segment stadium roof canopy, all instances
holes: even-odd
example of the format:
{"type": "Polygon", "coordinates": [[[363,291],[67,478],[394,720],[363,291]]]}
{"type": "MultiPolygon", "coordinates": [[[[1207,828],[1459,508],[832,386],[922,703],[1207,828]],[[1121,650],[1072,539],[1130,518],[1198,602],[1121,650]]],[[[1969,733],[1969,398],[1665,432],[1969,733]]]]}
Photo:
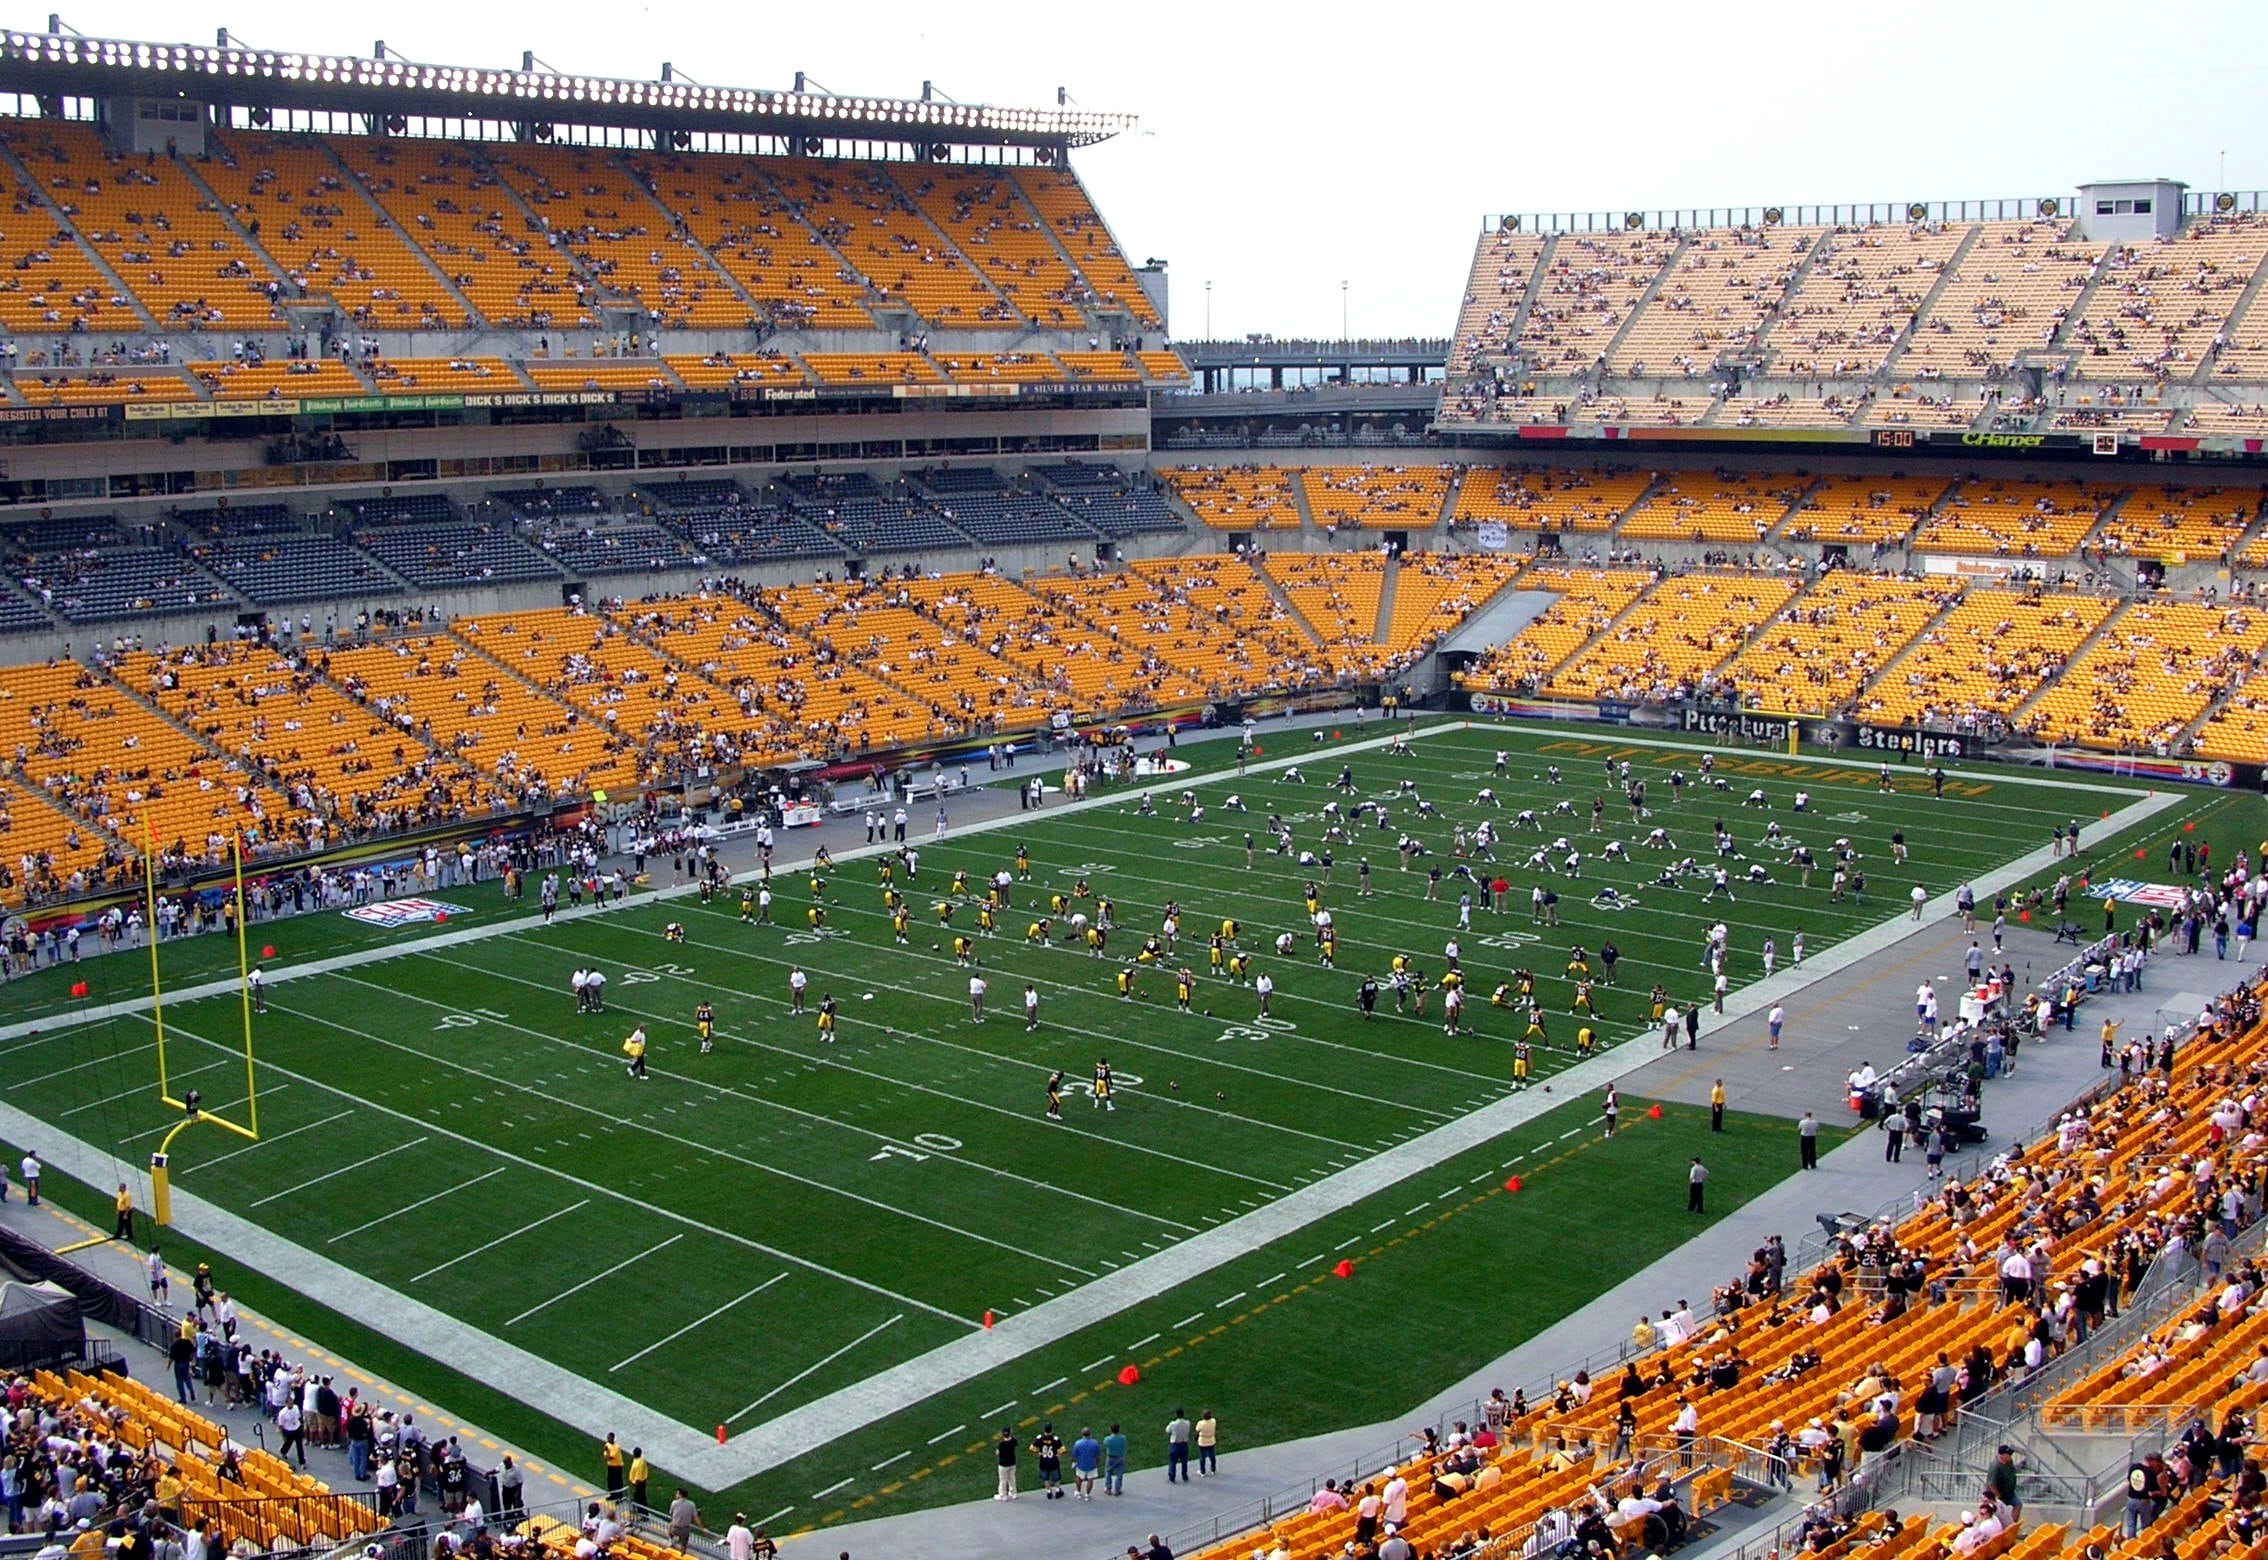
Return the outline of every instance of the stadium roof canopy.
{"type": "Polygon", "coordinates": [[[942,100],[840,96],[825,92],[713,87],[680,80],[644,80],[564,74],[545,70],[419,64],[404,59],[275,51],[229,44],[197,45],[90,38],[69,33],[10,31],[0,35],[0,89],[40,96],[169,98],[224,107],[607,126],[667,134],[675,131],[1059,148],[1093,144],[1134,128],[1134,116],[1064,108],[1032,109],[960,104],[942,100]]]}

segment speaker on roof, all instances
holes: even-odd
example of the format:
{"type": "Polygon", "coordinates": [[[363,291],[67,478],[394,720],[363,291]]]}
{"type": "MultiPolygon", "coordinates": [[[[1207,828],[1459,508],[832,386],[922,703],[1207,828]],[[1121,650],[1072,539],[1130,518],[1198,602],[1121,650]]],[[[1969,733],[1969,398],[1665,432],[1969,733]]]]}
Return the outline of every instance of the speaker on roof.
{"type": "Polygon", "coordinates": [[[2037,214],[2043,218],[2052,218],[2058,215],[2060,210],[2060,202],[2054,198],[2043,198],[2037,204],[2037,214]]]}
{"type": "Polygon", "coordinates": [[[1037,150],[1035,157],[1037,163],[1042,166],[1053,166],[1057,160],[1057,155],[1054,149],[1044,147],[1037,150]]]}
{"type": "Polygon", "coordinates": [[[251,124],[257,127],[266,128],[272,123],[272,111],[264,106],[255,106],[249,112],[248,118],[251,124]]]}
{"type": "Polygon", "coordinates": [[[407,124],[406,116],[397,114],[387,116],[384,123],[387,131],[393,134],[406,134],[407,124]]]}
{"type": "Polygon", "coordinates": [[[1637,230],[1644,228],[1645,224],[1644,213],[1637,211],[1629,211],[1624,218],[1626,229],[1637,230]]]}
{"type": "Polygon", "coordinates": [[[818,155],[823,147],[823,142],[820,137],[812,136],[802,138],[800,145],[802,152],[808,155],[818,155]]]}
{"type": "Polygon", "coordinates": [[[2216,212],[2227,213],[2235,211],[2237,206],[2236,197],[2232,194],[2224,192],[2216,195],[2213,202],[2213,207],[2216,212]]]}
{"type": "Polygon", "coordinates": [[[927,155],[931,161],[942,163],[947,160],[949,153],[949,147],[944,143],[931,143],[927,149],[927,155]]]}
{"type": "Polygon", "coordinates": [[[1926,220],[1928,216],[1928,209],[1926,204],[1921,202],[1913,202],[1906,209],[1906,214],[1909,221],[1918,222],[1926,220]]]}
{"type": "Polygon", "coordinates": [[[1519,231],[1521,227],[1521,218],[1516,215],[1509,215],[1500,218],[1500,231],[1510,233],[1519,231]]]}
{"type": "Polygon", "coordinates": [[[548,142],[553,138],[555,131],[553,124],[549,122],[538,122],[533,126],[532,135],[537,141],[548,142]]]}
{"type": "Polygon", "coordinates": [[[680,129],[670,133],[670,144],[674,149],[681,150],[689,149],[693,138],[688,130],[680,129]]]}
{"type": "Polygon", "coordinates": [[[1784,218],[1784,213],[1782,208],[1775,206],[1764,209],[1763,215],[1763,223],[1769,226],[1781,224],[1784,218]]]}

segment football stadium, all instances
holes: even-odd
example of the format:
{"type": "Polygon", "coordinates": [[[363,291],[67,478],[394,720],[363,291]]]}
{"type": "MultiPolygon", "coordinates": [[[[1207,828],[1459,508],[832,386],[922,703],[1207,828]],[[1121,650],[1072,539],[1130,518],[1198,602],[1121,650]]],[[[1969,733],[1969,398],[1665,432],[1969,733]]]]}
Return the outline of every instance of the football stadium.
{"type": "Polygon", "coordinates": [[[2255,1560],[2268,1550],[2267,1025],[2254,953],[2268,870],[2268,197],[2165,176],[2076,182],[2018,197],[1471,214],[1427,337],[1339,337],[1225,334],[1114,219],[1081,163],[1144,131],[1131,113],[782,87],[516,68],[93,36],[60,19],[0,44],[0,1050],[0,1555],[52,1560],[1090,1557],[1094,1560],[1778,1560],[2255,1560]]]}

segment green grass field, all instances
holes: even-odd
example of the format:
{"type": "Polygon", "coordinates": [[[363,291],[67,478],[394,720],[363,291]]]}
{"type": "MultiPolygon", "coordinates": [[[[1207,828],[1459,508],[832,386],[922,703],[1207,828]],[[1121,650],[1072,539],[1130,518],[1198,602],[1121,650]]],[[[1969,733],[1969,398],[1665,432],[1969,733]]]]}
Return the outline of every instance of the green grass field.
{"type": "MultiPolygon", "coordinates": [[[[1731,924],[1735,986],[1757,979],[1763,938],[1816,953],[1894,916],[1917,881],[1934,894],[2036,847],[2075,814],[2108,849],[2123,793],[2041,787],[1995,769],[1963,769],[1937,801],[1916,768],[1881,794],[1869,766],[1814,762],[1812,779],[1769,773],[1790,761],[1723,754],[1732,790],[1671,801],[1665,773],[1694,753],[1574,732],[1480,725],[1429,731],[1407,758],[1366,750],[1347,761],[1395,822],[1334,847],[1338,969],[1318,968],[1299,890],[1314,873],[1265,848],[1271,809],[1316,849],[1339,755],[1299,742],[1304,784],[1197,752],[1204,821],[1191,823],[1171,782],[1146,818],[1121,797],[920,845],[910,947],[894,945],[873,860],[842,860],[826,883],[827,926],[808,928],[804,877],[779,875],[774,928],[741,925],[737,898],[652,900],[545,928],[488,890],[443,892],[483,939],[437,945],[430,927],[384,935],[327,914],[260,929],[283,965],[362,947],[398,947],[379,963],[276,983],[257,1029],[263,1142],[196,1133],[176,1145],[176,1185],[695,1430],[741,1432],[972,1331],[1060,1297],[1505,1095],[1520,1015],[1487,1002],[1515,965],[1533,968],[1556,1048],[1538,1057],[1538,1086],[1570,1062],[1568,947],[1620,944],[1620,983],[1598,990],[1608,1040],[1640,1033],[1654,982],[1682,1006],[1708,993],[1701,939],[1720,912],[1731,924]],[[1517,906],[1463,933],[1470,1033],[1445,1035],[1438,1016],[1358,1015],[1354,987],[1400,952],[1438,974],[1460,884],[1401,869],[1392,842],[1407,827],[1447,861],[1453,825],[1542,813],[1543,835],[1508,829],[1496,852],[1517,906]],[[956,868],[979,883],[1023,843],[1033,870],[979,950],[991,1015],[974,1023],[950,936],[976,926],[972,904],[941,929],[935,909],[956,868]],[[1705,907],[1701,880],[1655,889],[1664,857],[1637,843],[1657,823],[1706,865],[1716,816],[1782,881],[1705,907]],[[1868,869],[1868,901],[1829,903],[1824,869],[1807,891],[1755,843],[1769,818],[1819,851],[1846,835],[1868,869]],[[1110,957],[1024,937],[1047,897],[1084,880],[1116,905],[1110,957]],[[1147,969],[1126,1002],[1113,979],[1172,898],[1183,906],[1181,958],[1200,972],[1197,1012],[1176,1012],[1169,973],[1147,969]],[[1528,851],[1562,833],[1587,852],[1580,888],[1559,877],[1561,928],[1530,926],[1528,851]],[[1226,916],[1278,988],[1266,1023],[1251,989],[1206,974],[1205,937],[1226,916]],[[791,968],[842,1007],[836,1043],[787,1007],[791,968]],[[1620,753],[1648,778],[1656,816],[1636,825],[1601,766],[1620,753]],[[608,1013],[577,1015],[565,979],[581,963],[610,973],[608,1013]],[[652,1037],[650,1080],[626,1078],[620,1042],[640,1022],[652,1037]],[[1102,1056],[1117,1069],[1118,1109],[1102,1112],[1080,1090],[1102,1056]],[[1042,1083],[1058,1067],[1073,1083],[1060,1123],[1042,1115],[1042,1083]],[[716,1051],[699,1053],[690,1019],[702,999],[718,1012],[716,1051]],[[1018,1008],[1026,981],[1041,993],[1041,1028],[1027,1034],[1018,1008]],[[1405,779],[1440,810],[1427,819],[1393,794],[1405,779]],[[1356,859],[1369,856],[1375,896],[1356,896],[1356,859]],[[1633,902],[1618,912],[1589,902],[1607,884],[1633,902]],[[1890,833],[1910,842],[1911,869],[1892,869],[1890,833]],[[1591,796],[1605,793],[1605,834],[1588,833],[1591,796]],[[1799,783],[1813,793],[1811,817],[1788,810],[1799,783]],[[1501,814],[1474,804],[1484,784],[1508,802],[1501,814]],[[1628,863],[1599,859],[1609,837],[1630,846],[1628,863]],[[1770,812],[1740,805],[1760,785],[1770,812]]],[[[1587,1097],[1083,1330],[719,1494],[786,1529],[978,1494],[987,1423],[1126,1421],[1141,1465],[1171,1408],[1209,1402],[1242,1446],[1389,1415],[1499,1353],[1513,1339],[1478,1306],[1539,1329],[1685,1237],[1684,1159],[1707,1151],[1717,1218],[1783,1175],[1785,1124],[1738,1117],[1714,1140],[1697,1112],[1627,1102],[1621,1138],[1601,1143],[1587,1097]],[[1346,1368],[1378,1336],[1394,1339],[1394,1370],[1346,1368]],[[1520,1260],[1524,1249],[1574,1237],[1582,1262],[1520,1260]]],[[[137,1167],[175,1119],[152,1098],[153,1034],[146,1016],[75,1025],[57,972],[10,990],[57,1023],[4,1044],[12,1105],[137,1167]]],[[[362,1362],[595,1479],[587,1438],[356,1325],[334,1336],[362,1362]]],[[[242,1111],[239,1005],[234,995],[165,1004],[173,1072],[225,1114],[242,1111]]],[[[2242,844],[2259,804],[2201,793],[2151,834],[2204,818],[2242,844]]],[[[290,1325],[321,1330],[325,1313],[250,1274],[234,1287],[290,1325]]],[[[171,984],[234,967],[212,941],[165,950],[171,984]]],[[[147,965],[125,957],[82,966],[100,998],[129,994],[147,965]]]]}

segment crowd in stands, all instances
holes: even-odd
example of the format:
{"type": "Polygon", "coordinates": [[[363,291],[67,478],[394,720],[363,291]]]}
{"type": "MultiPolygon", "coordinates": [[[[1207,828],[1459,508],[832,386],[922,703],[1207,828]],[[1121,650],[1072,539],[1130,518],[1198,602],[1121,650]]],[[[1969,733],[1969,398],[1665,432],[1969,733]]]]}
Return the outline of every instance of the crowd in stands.
{"type": "MultiPolygon", "coordinates": [[[[1831,428],[1840,425],[2166,432],[2176,412],[2159,387],[2225,377],[2259,377],[2268,358],[2268,310],[2244,300],[2261,267],[2268,224],[2251,212],[2194,217],[2177,235],[2131,245],[2083,239],[2068,215],[2047,212],[2027,220],[1915,220],[1809,228],[1773,225],[1528,234],[1504,224],[1479,239],[1450,351],[1443,413],[1449,421],[1562,424],[1580,421],[1831,428]],[[2052,396],[2008,397],[2000,391],[2027,353],[2047,370],[2052,396]],[[1635,392],[1648,381],[1706,387],[1701,398],[1635,392]],[[1960,380],[1985,385],[1983,397],[1929,388],[1960,380]]],[[[2204,400],[2182,420],[2190,431],[2244,431],[2221,400],[2204,400]]]]}
{"type": "Polygon", "coordinates": [[[1082,568],[1087,516],[1140,528],[1170,500],[1114,467],[1065,462],[1010,477],[988,466],[936,467],[885,487],[862,473],[789,476],[761,503],[725,477],[655,483],[624,499],[584,483],[502,490],[467,511],[430,491],[348,502],[325,526],[269,502],[186,510],[130,532],[109,516],[14,523],[0,536],[22,577],[123,557],[206,565],[252,599],[284,594],[292,571],[387,568],[434,585],[712,568],[716,554],[840,558],[845,536],[979,532],[1074,544],[1070,573],[1024,577],[895,569],[889,586],[723,584],[622,611],[584,607],[397,624],[368,644],[374,610],[304,612],[203,648],[151,654],[114,635],[105,672],[26,666],[0,680],[0,738],[18,746],[3,788],[0,895],[67,896],[132,874],[140,817],[151,817],[168,860],[214,863],[238,833],[260,858],[463,810],[490,811],[654,779],[699,762],[870,752],[903,742],[1038,723],[1056,708],[1113,709],[1393,676],[1510,582],[1560,599],[1461,676],[1467,688],[1583,699],[1736,698],[1758,708],[2026,735],[2059,743],[2256,762],[2268,707],[2267,638],[2241,578],[2226,594],[2122,600],[2093,588],[1965,587],[1959,574],[1889,572],[1886,553],[1912,531],[1916,547],[2062,548],[2072,570],[2130,557],[2147,587],[2191,545],[2223,545],[2255,524],[2256,504],[2230,489],[2088,487],[1966,478],[1833,477],[1802,485],[1744,476],[1479,467],[1167,468],[1166,487],[1217,524],[1248,525],[1266,511],[1304,529],[1306,507],[1395,523],[1406,503],[1450,517],[1443,552],[1197,556],[1082,568]],[[1778,551],[1753,562],[1757,532],[1867,544],[1872,568],[1800,568],[1778,551]],[[1664,562],[1641,550],[1653,530],[1702,547],[1698,558],[1664,562]],[[121,733],[107,766],[82,762],[93,731],[121,733]],[[1580,562],[1548,549],[1566,535],[1596,537],[1580,562]]]}
{"type": "MultiPolygon", "coordinates": [[[[1200,1552],[1200,1560],[1386,1553],[1511,1556],[1666,1552],[1688,1515],[1723,1498],[1730,1470],[1709,1444],[1759,1449],[1769,1483],[1836,1496],[1904,1442],[1943,1437],[1982,1396],[2035,1375],[2120,1315],[2161,1259],[2202,1269],[2203,1287],[2173,1320],[2057,1394],[2055,1411],[2073,1420],[2151,1401],[2158,1418],[2118,1422],[2158,1434],[2189,1427],[2176,1447],[2138,1455],[2122,1535],[2152,1541],[2123,1555],[2195,1554],[2240,1509],[2251,1541],[2267,1485],[2251,1457],[2250,1410],[2268,1391],[2261,1268],[2229,1258],[2229,1239],[2261,1218],[2268,1135],[2257,1093],[2268,1064],[2259,990],[2247,983],[2212,999],[2190,1024],[2103,1045],[2106,1087],[2035,1141],[2014,1141],[1965,1178],[1941,1179],[1907,1216],[1836,1236],[1815,1268],[1797,1273],[1774,1235],[1698,1309],[1682,1296],[1637,1320],[1619,1373],[1573,1371],[1538,1402],[1494,1391],[1474,1419],[1423,1432],[1421,1452],[1369,1480],[1327,1485],[1303,1512],[1200,1552]]],[[[1933,1528],[1879,1512],[1854,1520],[1835,1499],[1809,1507],[1798,1541],[1806,1553],[1842,1555],[1851,1541],[1927,1540],[1926,1554],[2000,1555],[2022,1521],[2014,1466],[2006,1449],[1979,1478],[1987,1494],[1975,1510],[1933,1528]]],[[[2152,916],[2121,941],[2128,954],[2197,955],[2195,925],[2214,915],[2257,915],[2265,891],[2244,860],[2218,870],[2193,860],[2184,908],[2152,916]]],[[[2015,1007],[1971,1036],[1970,1079],[1984,1077],[1987,1045],[2033,1037],[2078,998],[2015,1007]]],[[[1918,1104],[1884,1110],[1884,1130],[1932,1132],[1918,1104]]],[[[2060,1553],[2067,1532],[2050,1524],[2024,1536],[2027,1555],[2060,1553]]],[[[2090,1560],[2118,1548],[2118,1529],[2088,1534],[2090,1560]]]]}
{"type": "Polygon", "coordinates": [[[1560,666],[1552,675],[1547,689],[1565,697],[1663,701],[1711,690],[1714,671],[1767,625],[1798,587],[1784,579],[1730,574],[1697,574],[1668,578],[1626,610],[1596,642],[1560,666]]]}

